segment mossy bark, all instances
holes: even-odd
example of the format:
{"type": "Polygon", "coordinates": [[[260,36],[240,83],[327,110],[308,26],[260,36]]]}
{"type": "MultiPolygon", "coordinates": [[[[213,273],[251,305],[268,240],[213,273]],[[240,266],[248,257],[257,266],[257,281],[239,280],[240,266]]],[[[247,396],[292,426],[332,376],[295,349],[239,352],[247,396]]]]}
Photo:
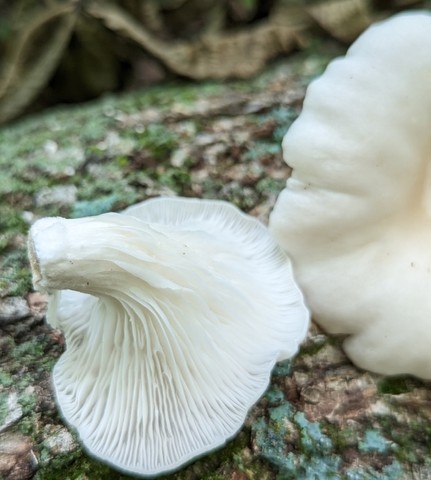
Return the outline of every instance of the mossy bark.
{"type": "MultiPolygon", "coordinates": [[[[69,432],[58,414],[52,392],[50,371],[65,347],[61,334],[45,325],[43,314],[46,298],[31,292],[30,270],[26,258],[26,233],[30,223],[41,216],[56,215],[76,217],[120,209],[154,195],[168,194],[225,199],[264,221],[290,171],[281,158],[280,139],[300,110],[305,88],[310,79],[321,72],[329,57],[340,51],[327,45],[280,62],[252,82],[208,83],[197,86],[182,84],[154,88],[147,91],[102,100],[82,106],[56,109],[24,120],[0,131],[0,256],[1,268],[0,291],[0,477],[7,479],[114,479],[127,478],[84,453],[74,432],[69,432]]],[[[298,357],[277,366],[265,397],[251,410],[244,429],[224,448],[204,457],[167,478],[180,480],[313,479],[394,479],[429,478],[431,437],[430,384],[409,377],[386,379],[356,369],[344,355],[337,339],[329,338],[314,326],[298,357]]]]}

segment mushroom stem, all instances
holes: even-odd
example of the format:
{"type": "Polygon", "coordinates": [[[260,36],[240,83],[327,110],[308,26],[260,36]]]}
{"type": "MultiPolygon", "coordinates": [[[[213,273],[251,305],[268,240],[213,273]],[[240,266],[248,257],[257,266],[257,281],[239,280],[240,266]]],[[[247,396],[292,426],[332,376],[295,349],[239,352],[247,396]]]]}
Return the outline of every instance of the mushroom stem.
{"type": "MultiPolygon", "coordinates": [[[[154,263],[151,250],[154,245],[150,225],[146,229],[133,218],[124,223],[124,217],[118,214],[107,214],[99,218],[66,219],[57,217],[41,219],[32,227],[29,242],[29,256],[33,273],[33,283],[36,288],[47,291],[70,289],[95,295],[99,292],[116,294],[115,292],[124,288],[121,279],[122,268],[121,259],[127,260],[128,254],[141,264],[140,276],[145,276],[145,263],[154,263]]],[[[128,274],[132,273],[129,267],[128,274]]]]}

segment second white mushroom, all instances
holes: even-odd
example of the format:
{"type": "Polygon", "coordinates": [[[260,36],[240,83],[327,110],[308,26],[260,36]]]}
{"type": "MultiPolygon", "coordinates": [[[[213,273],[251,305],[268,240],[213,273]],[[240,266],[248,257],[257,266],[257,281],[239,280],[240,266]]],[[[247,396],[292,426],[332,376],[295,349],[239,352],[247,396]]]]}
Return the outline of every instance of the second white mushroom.
{"type": "Polygon", "coordinates": [[[322,76],[311,84],[307,92],[302,113],[286,134],[283,143],[284,160],[294,169],[270,217],[270,230],[292,258],[295,273],[316,321],[329,332],[350,335],[344,344],[347,353],[360,367],[386,374],[408,373],[431,379],[431,37],[431,13],[418,12],[398,15],[367,30],[352,46],[345,57],[332,62],[322,76]]]}
{"type": "Polygon", "coordinates": [[[29,250],[35,287],[52,293],[47,320],[64,332],[67,348],[54,369],[54,385],[59,406],[66,421],[76,429],[85,446],[92,455],[124,471],[141,475],[152,475],[175,469],[199,455],[221,445],[239,430],[249,409],[266,390],[274,362],[293,356],[306,333],[309,317],[302,295],[293,280],[289,261],[259,222],[224,202],[174,198],[149,200],[118,214],[114,213],[79,219],[46,218],[35,223],[30,231],[29,250]]]}

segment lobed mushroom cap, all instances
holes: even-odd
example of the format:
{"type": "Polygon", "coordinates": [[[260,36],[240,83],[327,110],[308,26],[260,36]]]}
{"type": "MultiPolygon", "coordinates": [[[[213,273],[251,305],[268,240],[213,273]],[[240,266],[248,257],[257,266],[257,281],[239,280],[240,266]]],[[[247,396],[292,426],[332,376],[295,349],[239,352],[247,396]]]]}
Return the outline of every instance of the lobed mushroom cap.
{"type": "Polygon", "coordinates": [[[63,330],[68,347],[54,368],[54,385],[59,406],[66,421],[76,428],[87,450],[95,456],[119,469],[140,475],[152,475],[176,469],[197,456],[221,445],[239,430],[249,409],[266,389],[274,362],[294,354],[306,333],[309,317],[303,298],[292,277],[290,262],[262,224],[225,202],[175,198],[160,198],[144,202],[123,212],[73,220],[43,219],[34,224],[30,232],[29,250],[36,287],[56,291],[48,313],[48,321],[63,330]]]}
{"type": "Polygon", "coordinates": [[[344,343],[347,354],[360,367],[386,374],[409,373],[431,379],[431,57],[431,14],[423,12],[401,14],[371,27],[354,43],[345,56],[332,62],[323,75],[312,83],[307,91],[302,112],[286,134],[283,143],[284,159],[294,170],[277,201],[269,223],[270,230],[292,259],[295,273],[315,320],[329,332],[350,335],[344,343]]]}

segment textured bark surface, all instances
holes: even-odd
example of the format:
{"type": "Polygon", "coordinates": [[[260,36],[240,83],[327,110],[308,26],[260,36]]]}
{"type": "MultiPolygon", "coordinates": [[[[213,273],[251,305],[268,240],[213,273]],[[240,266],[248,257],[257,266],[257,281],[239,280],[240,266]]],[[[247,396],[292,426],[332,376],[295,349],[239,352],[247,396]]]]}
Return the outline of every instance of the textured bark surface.
{"type": "MultiPolygon", "coordinates": [[[[62,335],[43,323],[47,297],[32,292],[25,248],[26,234],[30,223],[41,216],[54,215],[78,217],[120,209],[151,196],[164,194],[226,199],[264,221],[290,171],[281,160],[280,139],[299,112],[306,85],[312,77],[321,72],[329,57],[340,52],[329,44],[279,63],[252,82],[170,86],[116,98],[107,98],[86,106],[58,109],[22,121],[0,132],[0,338],[0,479],[114,479],[127,478],[84,454],[74,433],[67,429],[59,416],[52,393],[50,371],[65,347],[62,335]]],[[[268,392],[251,411],[244,427],[227,446],[164,478],[221,480],[272,479],[431,479],[431,429],[430,384],[410,377],[385,378],[356,369],[342,353],[341,339],[329,338],[314,325],[297,358],[276,366],[268,392]]]]}

